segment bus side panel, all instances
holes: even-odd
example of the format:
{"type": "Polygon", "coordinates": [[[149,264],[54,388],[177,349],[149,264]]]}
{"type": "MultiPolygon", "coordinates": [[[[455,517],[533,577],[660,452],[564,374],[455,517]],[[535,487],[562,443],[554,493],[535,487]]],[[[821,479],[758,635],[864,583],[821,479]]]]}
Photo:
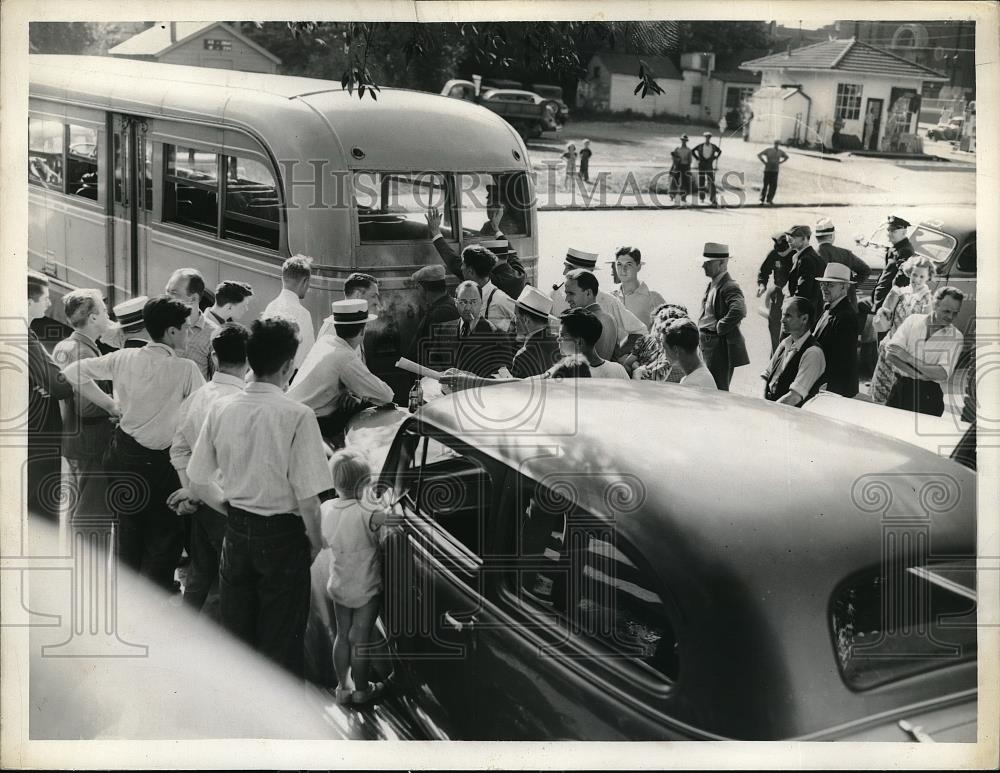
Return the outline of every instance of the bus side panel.
{"type": "Polygon", "coordinates": [[[64,235],[63,252],[65,263],[65,280],[73,287],[105,289],[107,284],[105,255],[107,219],[99,208],[72,201],[72,197],[62,196],[58,206],[63,213],[64,235]]]}

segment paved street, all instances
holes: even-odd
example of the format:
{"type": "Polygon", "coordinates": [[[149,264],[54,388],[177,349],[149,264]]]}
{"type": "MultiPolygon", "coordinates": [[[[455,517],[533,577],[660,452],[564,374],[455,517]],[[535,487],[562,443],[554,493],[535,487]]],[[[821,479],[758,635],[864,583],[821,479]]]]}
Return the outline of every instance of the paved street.
{"type": "Polygon", "coordinates": [[[728,243],[734,256],[730,263],[730,274],[739,282],[748,300],[748,316],[742,327],[752,364],[736,369],[731,389],[736,393],[760,396],[760,373],[766,366],[770,350],[766,321],[755,312],[759,302],[755,297],[756,273],[771,244],[769,235],[799,223],[812,226],[821,215],[831,217],[838,230],[838,244],[853,248],[853,235],[863,233],[868,237],[890,211],[905,217],[912,209],[887,207],[845,207],[828,210],[814,208],[748,209],[706,209],[633,211],[548,211],[539,213],[539,286],[547,291],[561,278],[562,259],[568,246],[601,254],[597,275],[604,289],[612,289],[609,264],[617,248],[626,244],[640,249],[644,258],[640,278],[670,301],[686,305],[691,313],[696,315],[707,281],[701,269],[702,246],[707,241],[728,243]]]}

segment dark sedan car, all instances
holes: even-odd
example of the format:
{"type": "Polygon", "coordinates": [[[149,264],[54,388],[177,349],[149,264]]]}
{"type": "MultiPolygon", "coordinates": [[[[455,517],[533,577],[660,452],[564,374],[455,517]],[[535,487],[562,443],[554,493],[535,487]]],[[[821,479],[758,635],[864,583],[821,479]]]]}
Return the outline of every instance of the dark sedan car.
{"type": "Polygon", "coordinates": [[[401,673],[422,687],[426,710],[455,738],[526,740],[781,739],[974,740],[976,736],[976,474],[917,446],[813,414],[753,399],[662,384],[578,380],[488,386],[435,401],[402,422],[379,479],[397,501],[386,563],[386,622],[401,673]]]}

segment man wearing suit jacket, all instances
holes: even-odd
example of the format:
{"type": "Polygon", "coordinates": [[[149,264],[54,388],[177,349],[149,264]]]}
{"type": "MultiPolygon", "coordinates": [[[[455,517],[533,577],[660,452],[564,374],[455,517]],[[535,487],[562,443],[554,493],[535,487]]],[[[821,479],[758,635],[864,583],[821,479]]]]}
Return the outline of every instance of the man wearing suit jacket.
{"type": "MultiPolygon", "coordinates": [[[[27,503],[29,512],[53,521],[58,521],[61,480],[61,445],[62,423],[59,401],[73,396],[72,387],[61,374],[59,368],[29,326],[28,339],[29,408],[27,419],[27,503]]],[[[50,304],[48,279],[43,275],[29,271],[27,280],[28,324],[45,316],[50,304]]]]}
{"type": "Polygon", "coordinates": [[[702,267],[707,277],[711,279],[703,299],[701,313],[698,323],[702,351],[706,365],[713,376],[720,390],[728,391],[735,367],[749,364],[749,359],[745,342],[739,327],[746,314],[746,306],[743,294],[737,283],[729,276],[727,268],[730,255],[728,245],[708,242],[704,246],[702,267]]]}
{"type": "Polygon", "coordinates": [[[855,286],[865,281],[871,272],[871,268],[851,251],[834,245],[835,228],[832,222],[826,218],[821,218],[816,224],[817,252],[826,264],[837,263],[847,266],[850,270],[853,284],[849,288],[847,296],[848,302],[854,310],[858,311],[858,302],[855,290],[855,286]]]}
{"type": "Polygon", "coordinates": [[[516,300],[516,322],[518,338],[523,345],[515,352],[510,370],[513,378],[526,378],[544,373],[561,357],[558,341],[549,331],[549,319],[552,306],[552,300],[537,289],[528,285],[516,300]]]}
{"type": "Polygon", "coordinates": [[[413,274],[411,279],[419,285],[419,295],[424,312],[416,331],[407,349],[406,358],[431,368],[437,368],[444,364],[448,354],[433,342],[436,326],[458,319],[459,315],[452,298],[448,295],[444,268],[440,265],[423,267],[413,274]]]}
{"type": "Polygon", "coordinates": [[[436,332],[437,337],[450,339],[455,352],[453,368],[485,377],[492,376],[502,367],[511,365],[513,352],[511,336],[500,330],[482,315],[483,301],[481,289],[474,280],[466,280],[457,287],[455,304],[460,315],[460,319],[439,325],[436,332]]]}
{"type": "Polygon", "coordinates": [[[825,263],[809,243],[812,233],[810,227],[803,225],[792,226],[786,234],[792,248],[791,265],[788,276],[787,288],[789,297],[803,297],[813,302],[817,308],[822,307],[822,294],[816,281],[823,273],[825,263]]]}
{"type": "Polygon", "coordinates": [[[858,394],[859,378],[858,351],[859,319],[858,314],[847,301],[847,294],[851,284],[851,271],[847,266],[837,263],[831,263],[826,268],[824,274],[819,280],[827,307],[815,326],[813,336],[823,350],[826,366],[825,378],[828,391],[850,398],[858,394]]]}
{"type": "MultiPolygon", "coordinates": [[[[887,230],[891,245],[885,250],[885,266],[878,279],[873,294],[873,312],[878,312],[896,281],[899,269],[914,252],[912,245],[907,236],[907,230],[911,224],[904,219],[891,215],[888,219],[887,230]]],[[[902,284],[909,284],[907,279],[902,284]]]]}

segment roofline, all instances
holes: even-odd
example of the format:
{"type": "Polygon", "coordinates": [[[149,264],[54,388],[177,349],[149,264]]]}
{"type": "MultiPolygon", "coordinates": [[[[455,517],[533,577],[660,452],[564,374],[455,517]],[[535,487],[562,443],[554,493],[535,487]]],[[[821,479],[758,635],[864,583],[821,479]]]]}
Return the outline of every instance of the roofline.
{"type": "Polygon", "coordinates": [[[907,64],[924,70],[944,80],[948,80],[948,76],[924,65],[908,60],[886,49],[872,45],[863,41],[857,41],[868,47],[885,54],[907,64]]]}
{"type": "Polygon", "coordinates": [[[857,42],[855,38],[849,38],[848,44],[844,49],[834,60],[831,66],[831,69],[836,69],[837,67],[844,58],[853,48],[857,42]]]}
{"type": "MultiPolygon", "coordinates": [[[[948,76],[918,63],[910,61],[887,50],[852,38],[850,43],[841,54],[837,56],[833,64],[828,67],[817,67],[797,66],[792,64],[766,63],[765,61],[782,54],[773,54],[739,64],[738,69],[748,71],[762,71],[768,69],[784,69],[800,71],[829,72],[852,72],[844,70],[837,70],[837,66],[856,44],[861,43],[878,52],[889,56],[901,62],[924,71],[929,74],[918,76],[911,76],[915,79],[927,81],[949,81],[948,76]]],[[[792,50],[792,52],[804,50],[831,42],[832,41],[822,41],[792,50]]]]}
{"type": "Polygon", "coordinates": [[[216,22],[208,24],[204,27],[173,43],[166,48],[153,55],[158,56],[162,56],[187,42],[206,31],[220,26],[242,42],[273,61],[275,64],[281,64],[282,60],[278,57],[250,39],[224,22],[216,22]]]}

